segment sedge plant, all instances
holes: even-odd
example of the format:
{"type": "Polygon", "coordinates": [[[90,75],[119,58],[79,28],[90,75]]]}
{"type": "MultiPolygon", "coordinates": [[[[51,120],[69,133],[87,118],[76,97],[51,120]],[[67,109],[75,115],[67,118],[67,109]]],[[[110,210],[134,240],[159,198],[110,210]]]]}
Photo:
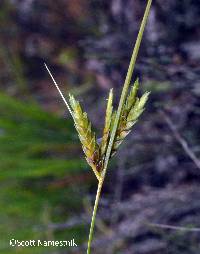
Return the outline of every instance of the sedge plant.
{"type": "Polygon", "coordinates": [[[94,173],[98,181],[98,186],[92,216],[87,249],[87,254],[91,254],[91,245],[93,237],[96,216],[99,202],[104,181],[110,159],[116,152],[122,142],[129,133],[143,111],[149,95],[149,92],[145,92],[140,98],[137,95],[139,85],[139,81],[137,78],[129,91],[129,89],[138,53],[152,3],[152,0],[148,0],[143,18],[136,41],[131,58],[125,81],[123,87],[117,111],[113,109],[113,89],[110,90],[107,102],[107,105],[105,117],[105,122],[101,142],[97,142],[97,138],[94,131],[93,131],[91,123],[86,112],[84,112],[80,104],[73,95],[69,94],[69,103],[64,97],[51,73],[46,64],[44,64],[55,85],[70,113],[74,121],[74,124],[77,131],[87,161],[94,173]]]}

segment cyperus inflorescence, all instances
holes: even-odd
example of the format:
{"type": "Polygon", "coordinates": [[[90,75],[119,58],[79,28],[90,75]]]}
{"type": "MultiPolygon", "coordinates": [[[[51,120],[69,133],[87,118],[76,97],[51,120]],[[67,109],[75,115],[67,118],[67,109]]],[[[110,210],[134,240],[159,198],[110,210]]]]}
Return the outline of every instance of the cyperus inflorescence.
{"type": "MultiPolygon", "coordinates": [[[[65,99],[47,66],[45,65],[54,82],[66,105],[68,107],[69,111],[73,118],[75,127],[78,133],[79,138],[88,163],[91,167],[96,176],[99,181],[102,179],[102,173],[105,168],[106,156],[109,144],[115,123],[117,115],[117,111],[113,109],[113,89],[110,90],[108,98],[104,124],[103,135],[99,144],[98,142],[95,133],[92,129],[91,123],[86,112],[84,112],[80,104],[73,95],[69,94],[69,104],[65,99]]],[[[130,132],[132,127],[137,121],[139,117],[144,111],[144,107],[148,99],[149,92],[145,92],[140,98],[137,95],[139,84],[138,78],[135,82],[131,88],[129,93],[124,101],[117,126],[114,138],[112,143],[111,150],[109,157],[110,158],[114,155],[125,138],[130,132]]]]}
{"type": "MultiPolygon", "coordinates": [[[[116,111],[114,110],[112,105],[113,99],[113,89],[111,89],[109,94],[105,118],[105,123],[103,131],[103,136],[100,140],[102,141],[98,144],[95,133],[92,130],[91,123],[89,120],[86,112],[83,112],[82,108],[77,100],[71,95],[69,96],[69,100],[72,111],[74,121],[75,125],[77,131],[88,163],[93,170],[98,180],[100,179],[101,173],[103,169],[106,152],[116,115],[116,111]]],[[[138,78],[132,87],[128,96],[123,106],[120,118],[112,148],[111,157],[115,154],[119,147],[122,142],[129,133],[134,124],[136,123],[139,117],[142,113],[149,94],[148,92],[144,93],[140,98],[137,97],[137,93],[139,84],[138,78]]]]}

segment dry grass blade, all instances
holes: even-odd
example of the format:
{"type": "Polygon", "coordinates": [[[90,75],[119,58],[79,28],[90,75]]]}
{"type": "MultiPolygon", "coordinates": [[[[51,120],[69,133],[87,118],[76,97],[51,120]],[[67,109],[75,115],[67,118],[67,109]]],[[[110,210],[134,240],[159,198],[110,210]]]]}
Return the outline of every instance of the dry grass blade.
{"type": "Polygon", "coordinates": [[[180,226],[168,225],[164,224],[152,223],[148,223],[149,226],[161,228],[166,229],[178,230],[183,231],[198,232],[200,232],[200,228],[196,227],[186,227],[180,226]]]}
{"type": "Polygon", "coordinates": [[[100,149],[96,139],[95,133],[93,132],[91,127],[91,123],[88,118],[87,113],[83,111],[81,107],[79,102],[73,97],[75,96],[70,95],[70,100],[69,98],[70,106],[71,106],[76,129],[79,135],[80,140],[82,144],[83,150],[86,156],[86,159],[88,163],[92,168],[98,180],[100,176],[99,172],[101,167],[100,162],[101,162],[100,157],[100,149]]]}

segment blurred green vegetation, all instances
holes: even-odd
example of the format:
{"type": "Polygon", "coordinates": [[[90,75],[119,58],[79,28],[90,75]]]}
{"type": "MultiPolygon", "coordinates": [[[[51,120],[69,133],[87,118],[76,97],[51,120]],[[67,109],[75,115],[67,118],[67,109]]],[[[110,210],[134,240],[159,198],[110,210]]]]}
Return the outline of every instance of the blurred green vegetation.
{"type": "MultiPolygon", "coordinates": [[[[51,240],[47,238],[56,238],[59,233],[59,240],[66,239],[71,239],[74,234],[79,242],[85,238],[82,227],[71,229],[63,230],[59,232],[49,232],[48,223],[65,221],[73,210],[73,214],[80,210],[82,197],[78,195],[74,189],[73,177],[81,174],[85,175],[86,163],[79,157],[73,155],[81,151],[74,129],[72,121],[67,119],[62,119],[50,113],[44,112],[40,107],[35,104],[27,102],[22,102],[0,92],[0,177],[1,181],[0,190],[0,253],[13,253],[15,249],[9,247],[9,239],[15,238],[20,240],[31,239],[36,239],[51,240]],[[59,179],[66,179],[69,175],[70,177],[66,184],[59,184],[59,179]],[[54,184],[57,180],[58,184],[54,184]]],[[[17,253],[46,253],[43,248],[39,247],[17,249],[17,253]]],[[[87,184],[83,188],[86,188],[87,184]]]]}

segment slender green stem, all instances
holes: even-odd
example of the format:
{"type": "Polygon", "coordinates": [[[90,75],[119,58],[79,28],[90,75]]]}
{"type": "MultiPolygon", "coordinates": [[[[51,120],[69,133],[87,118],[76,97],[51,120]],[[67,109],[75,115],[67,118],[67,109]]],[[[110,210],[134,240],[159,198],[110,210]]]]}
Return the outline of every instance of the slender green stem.
{"type": "Polygon", "coordinates": [[[95,203],[94,205],[92,218],[91,223],[89,236],[88,243],[87,254],[90,254],[91,252],[91,246],[93,235],[95,222],[96,216],[97,211],[100,197],[103,184],[102,178],[101,180],[100,178],[98,185],[97,193],[96,194],[95,203]]]}
{"type": "Polygon", "coordinates": [[[93,212],[89,235],[88,244],[87,254],[91,254],[91,246],[94,230],[95,221],[100,197],[103,184],[107,169],[115,137],[120,117],[123,106],[127,95],[131,80],[137,57],[144,31],[147,21],[151,6],[152,2],[152,0],[148,0],[148,1],[143,18],[137,38],[135,45],[130,62],[129,66],[124,85],[122,91],[118,108],[116,116],[110,138],[108,146],[104,163],[104,168],[102,172],[101,178],[99,182],[93,212]]]}

